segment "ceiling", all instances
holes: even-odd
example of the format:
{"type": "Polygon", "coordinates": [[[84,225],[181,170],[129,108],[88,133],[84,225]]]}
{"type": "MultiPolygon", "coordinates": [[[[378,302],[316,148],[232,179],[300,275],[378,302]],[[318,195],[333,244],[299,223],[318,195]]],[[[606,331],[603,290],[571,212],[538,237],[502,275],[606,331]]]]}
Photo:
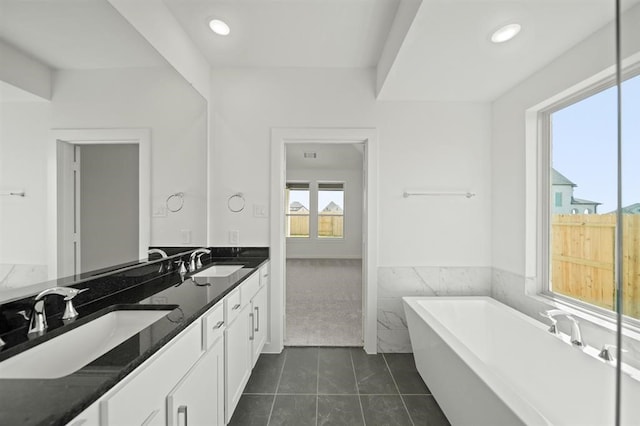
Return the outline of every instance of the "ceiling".
{"type": "Polygon", "coordinates": [[[164,0],[167,5],[188,34],[214,67],[341,67],[352,68],[375,67],[379,58],[394,18],[399,0],[214,0],[164,0]],[[223,19],[231,28],[231,33],[225,37],[215,35],[208,27],[208,21],[213,18],[223,19]]]}
{"type": "MultiPolygon", "coordinates": [[[[614,16],[614,0],[269,0],[163,0],[213,67],[375,67],[389,56],[392,63],[389,68],[386,64],[378,86],[377,98],[381,100],[454,101],[491,101],[612,20],[614,16]],[[490,43],[489,38],[494,29],[516,20],[522,25],[521,34],[512,41],[501,44],[490,43]],[[231,34],[225,37],[217,36],[206,26],[210,18],[221,18],[231,26],[231,34]],[[409,20],[405,15],[408,9],[412,12],[409,20]]],[[[625,0],[625,5],[629,6],[638,0],[625,0]]]]}
{"type": "MultiPolygon", "coordinates": [[[[609,22],[614,18],[614,0],[526,0],[512,1],[480,0],[424,0],[418,11],[381,90],[378,95],[378,99],[389,100],[478,101],[491,101],[535,72],[609,22]],[[521,33],[511,41],[500,44],[490,42],[491,33],[503,25],[513,22],[521,23],[521,33]]],[[[614,53],[614,42],[613,37],[610,52],[614,53]]]]}
{"type": "Polygon", "coordinates": [[[0,0],[0,39],[55,69],[92,69],[142,67],[167,67],[166,62],[126,20],[105,0],[0,0]]]}
{"type": "Polygon", "coordinates": [[[286,166],[288,170],[363,170],[363,155],[364,145],[360,143],[349,144],[305,143],[292,143],[286,145],[286,166]],[[317,158],[304,158],[304,153],[315,152],[317,158]]]}

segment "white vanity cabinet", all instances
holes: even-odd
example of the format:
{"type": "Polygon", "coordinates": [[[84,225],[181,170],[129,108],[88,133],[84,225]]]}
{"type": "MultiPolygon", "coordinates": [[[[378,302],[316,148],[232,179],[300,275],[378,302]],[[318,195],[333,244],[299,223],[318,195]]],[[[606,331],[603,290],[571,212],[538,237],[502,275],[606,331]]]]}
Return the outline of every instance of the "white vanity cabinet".
{"type": "Polygon", "coordinates": [[[100,401],[100,426],[137,425],[163,425],[166,421],[166,415],[165,398],[195,363],[202,354],[202,336],[200,321],[196,321],[190,325],[178,336],[155,354],[128,377],[106,394],[100,401]]]}
{"type": "Polygon", "coordinates": [[[256,362],[267,340],[268,308],[268,296],[267,285],[262,285],[252,299],[252,324],[253,328],[252,337],[252,369],[256,362]]]}
{"type": "Polygon", "coordinates": [[[204,353],[201,357],[186,375],[167,396],[167,426],[208,425],[224,425],[224,314],[223,303],[219,303],[202,316],[202,345],[204,353]]]}
{"type": "Polygon", "coordinates": [[[268,303],[268,264],[254,273],[235,289],[146,361],[96,402],[71,421],[67,426],[105,426],[136,425],[153,426],[224,425],[229,422],[266,341],[269,322],[268,303]]]}
{"type": "Polygon", "coordinates": [[[198,361],[189,372],[167,396],[167,426],[205,425],[224,425],[224,405],[219,398],[224,396],[224,389],[220,390],[219,385],[223,384],[224,348],[223,339],[219,339],[198,361]]]}
{"type": "Polygon", "coordinates": [[[252,367],[252,348],[250,339],[252,328],[250,299],[246,299],[246,289],[252,287],[254,280],[258,280],[258,275],[252,274],[237,290],[237,295],[232,293],[225,303],[225,310],[228,327],[225,331],[225,359],[226,363],[225,370],[225,422],[229,422],[250,376],[252,367]]]}

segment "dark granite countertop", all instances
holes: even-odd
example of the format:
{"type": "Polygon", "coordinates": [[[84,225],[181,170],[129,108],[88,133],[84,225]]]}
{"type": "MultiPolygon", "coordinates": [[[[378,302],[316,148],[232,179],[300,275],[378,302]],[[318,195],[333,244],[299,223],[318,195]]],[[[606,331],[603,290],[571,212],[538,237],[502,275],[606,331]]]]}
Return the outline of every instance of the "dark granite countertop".
{"type": "Polygon", "coordinates": [[[114,310],[171,309],[168,314],[73,374],[55,379],[0,379],[0,425],[65,425],[204,313],[268,260],[268,248],[244,249],[214,249],[211,256],[203,256],[203,269],[216,264],[243,264],[243,268],[225,278],[190,278],[188,273],[183,279],[177,271],[159,272],[160,261],[145,264],[92,281],[86,281],[73,287],[91,289],[79,295],[76,308],[80,316],[72,324],[64,324],[60,318],[63,307],[60,297],[49,297],[46,305],[49,328],[45,334],[35,339],[27,339],[27,322],[18,311],[31,308],[33,297],[0,305],[0,336],[7,343],[0,351],[0,361],[13,356],[114,310]]]}

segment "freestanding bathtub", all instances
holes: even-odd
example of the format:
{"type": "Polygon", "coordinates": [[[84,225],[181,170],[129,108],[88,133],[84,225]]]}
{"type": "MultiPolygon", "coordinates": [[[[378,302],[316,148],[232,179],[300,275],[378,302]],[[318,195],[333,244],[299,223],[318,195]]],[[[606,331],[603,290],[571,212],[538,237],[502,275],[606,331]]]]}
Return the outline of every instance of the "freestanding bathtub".
{"type": "MultiPolygon", "coordinates": [[[[489,425],[493,426],[538,425],[606,426],[615,424],[615,367],[595,357],[588,355],[548,332],[545,325],[489,297],[404,297],[403,301],[417,368],[452,425],[489,425]]],[[[640,382],[623,374],[622,389],[622,425],[640,425],[640,382]]]]}

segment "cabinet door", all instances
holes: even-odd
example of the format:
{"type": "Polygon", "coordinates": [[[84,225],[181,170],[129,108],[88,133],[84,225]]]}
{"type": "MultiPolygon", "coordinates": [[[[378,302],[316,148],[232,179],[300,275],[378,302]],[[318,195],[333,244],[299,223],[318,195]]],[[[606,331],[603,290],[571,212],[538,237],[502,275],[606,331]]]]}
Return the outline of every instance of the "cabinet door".
{"type": "Polygon", "coordinates": [[[233,322],[229,324],[225,332],[225,360],[226,364],[225,375],[226,393],[225,391],[226,403],[225,418],[228,423],[238,402],[251,373],[251,354],[252,350],[250,338],[251,328],[251,303],[247,303],[242,309],[233,322]]]}
{"type": "Polygon", "coordinates": [[[132,377],[126,379],[119,385],[111,390],[109,394],[100,400],[101,426],[142,425],[155,425],[159,422],[164,423],[166,416],[166,408],[165,399],[167,395],[200,357],[202,345],[202,334],[200,322],[196,321],[165,347],[132,373],[132,377]]]}
{"type": "Polygon", "coordinates": [[[263,348],[267,338],[268,322],[269,317],[268,312],[267,290],[268,286],[263,285],[253,299],[253,316],[252,363],[252,368],[256,363],[258,358],[263,348]]]}
{"type": "Polygon", "coordinates": [[[223,385],[224,352],[222,339],[219,339],[198,361],[187,374],[167,396],[167,414],[168,426],[209,425],[225,425],[223,416],[224,406],[221,400],[224,391],[223,385]]]}

